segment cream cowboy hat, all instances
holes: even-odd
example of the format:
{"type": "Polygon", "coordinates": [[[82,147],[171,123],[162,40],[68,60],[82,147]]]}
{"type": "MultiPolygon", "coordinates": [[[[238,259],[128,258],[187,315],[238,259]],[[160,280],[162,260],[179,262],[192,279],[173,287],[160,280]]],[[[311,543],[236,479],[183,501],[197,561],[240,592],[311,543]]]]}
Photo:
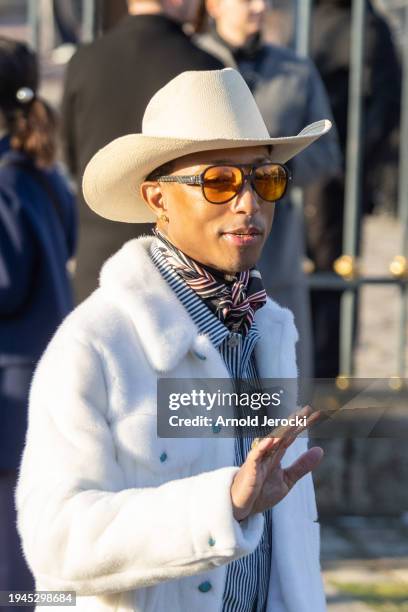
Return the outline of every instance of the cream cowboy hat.
{"type": "Polygon", "coordinates": [[[331,121],[322,120],[307,126],[296,136],[276,138],[270,138],[269,134],[252,94],[240,74],[235,69],[227,68],[222,70],[206,71],[190,71],[182,73],[169,82],[152,97],[145,111],[141,134],[130,134],[116,139],[97,152],[87,165],[83,179],[83,191],[86,202],[94,212],[110,220],[138,223],[156,221],[155,217],[140,194],[140,185],[153,170],[165,163],[188,154],[210,150],[267,145],[272,147],[271,155],[274,162],[285,163],[331,129],[331,121]]]}

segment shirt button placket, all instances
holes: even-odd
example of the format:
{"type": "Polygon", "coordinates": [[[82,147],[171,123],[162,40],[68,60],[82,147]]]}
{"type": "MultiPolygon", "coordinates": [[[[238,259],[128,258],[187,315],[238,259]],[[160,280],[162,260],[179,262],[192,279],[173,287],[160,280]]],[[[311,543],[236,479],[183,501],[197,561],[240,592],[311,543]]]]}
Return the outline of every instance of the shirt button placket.
{"type": "Polygon", "coordinates": [[[230,348],[236,348],[240,343],[240,334],[235,333],[231,333],[228,339],[227,343],[230,348]]]}

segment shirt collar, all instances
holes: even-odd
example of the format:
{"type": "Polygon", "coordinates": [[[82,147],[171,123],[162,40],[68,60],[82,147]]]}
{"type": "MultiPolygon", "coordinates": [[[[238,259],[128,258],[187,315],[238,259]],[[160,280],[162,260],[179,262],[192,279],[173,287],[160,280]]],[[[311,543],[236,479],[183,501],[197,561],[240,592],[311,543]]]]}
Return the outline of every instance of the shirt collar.
{"type": "MultiPolygon", "coordinates": [[[[163,277],[174,291],[180,301],[191,317],[201,333],[207,335],[214,346],[218,348],[231,334],[230,330],[222,323],[208,307],[205,303],[183,280],[171,266],[163,255],[155,242],[152,242],[150,253],[153,261],[159,270],[163,277]]],[[[260,333],[254,320],[244,340],[252,346],[260,339],[260,333]]]]}

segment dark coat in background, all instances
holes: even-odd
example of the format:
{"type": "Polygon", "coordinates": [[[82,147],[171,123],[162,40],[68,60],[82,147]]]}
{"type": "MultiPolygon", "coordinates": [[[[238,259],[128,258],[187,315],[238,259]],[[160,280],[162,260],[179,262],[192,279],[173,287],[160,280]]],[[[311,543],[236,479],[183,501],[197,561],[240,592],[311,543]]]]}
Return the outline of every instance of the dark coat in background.
{"type": "MultiPolygon", "coordinates": [[[[371,7],[371,3],[367,2],[365,33],[364,67],[362,85],[362,141],[363,173],[362,212],[371,212],[378,203],[378,192],[381,188],[376,179],[383,171],[387,159],[396,148],[392,142],[399,127],[402,74],[400,63],[392,37],[391,29],[385,19],[371,7]]],[[[311,55],[320,73],[328,93],[339,135],[339,141],[344,155],[346,148],[347,134],[351,31],[351,2],[343,0],[320,0],[316,4],[313,14],[313,25],[311,33],[311,55]]],[[[395,179],[397,162],[394,155],[395,179]]]]}
{"type": "MultiPolygon", "coordinates": [[[[367,1],[364,65],[362,88],[362,181],[361,206],[358,216],[358,243],[360,239],[362,216],[376,208],[393,209],[397,192],[398,140],[401,86],[401,68],[389,27],[384,18],[373,10],[371,3],[367,1]]],[[[311,54],[326,86],[338,130],[343,159],[346,153],[348,109],[348,85],[350,70],[351,0],[318,0],[313,15],[311,38],[311,54]]],[[[338,177],[320,181],[305,190],[308,253],[318,271],[332,271],[334,261],[342,254],[344,197],[344,173],[338,177]]],[[[339,373],[339,361],[340,291],[317,290],[312,292],[312,304],[315,346],[315,371],[317,377],[333,377],[339,373]]]]}
{"type": "Polygon", "coordinates": [[[23,446],[27,422],[27,400],[31,376],[36,363],[62,320],[74,306],[66,266],[74,251],[76,238],[76,214],[72,193],[68,190],[66,182],[55,168],[41,173],[51,185],[59,204],[58,213],[44,188],[30,172],[21,167],[21,163],[33,165],[23,154],[10,150],[9,140],[6,136],[0,142],[0,469],[14,469],[18,466],[23,446]]]}
{"type": "MultiPolygon", "coordinates": [[[[151,97],[169,81],[183,71],[219,69],[223,67],[220,62],[195,46],[185,34],[180,25],[162,15],[129,15],[107,34],[94,42],[79,49],[72,59],[67,70],[62,109],[63,129],[62,135],[66,161],[71,172],[77,178],[79,191],[82,174],[87,163],[96,151],[115,138],[130,133],[140,132],[143,114],[151,97]]],[[[88,296],[97,286],[99,273],[102,263],[126,241],[148,231],[151,226],[113,222],[100,218],[88,208],[81,198],[80,203],[80,234],[75,285],[78,302],[88,296]]]]}

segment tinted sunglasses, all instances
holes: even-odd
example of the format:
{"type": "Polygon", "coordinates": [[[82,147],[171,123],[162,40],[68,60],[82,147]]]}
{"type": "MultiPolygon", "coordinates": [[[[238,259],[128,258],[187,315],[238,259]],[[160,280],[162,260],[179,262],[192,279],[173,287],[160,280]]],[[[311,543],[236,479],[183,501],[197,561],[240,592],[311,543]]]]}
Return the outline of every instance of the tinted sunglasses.
{"type": "Polygon", "coordinates": [[[263,163],[251,166],[248,173],[244,173],[244,168],[248,168],[248,164],[244,165],[215,165],[207,167],[201,174],[184,176],[170,175],[160,176],[154,180],[161,182],[173,182],[195,186],[201,186],[204,198],[209,202],[215,204],[224,204],[236,197],[243,189],[248,180],[256,193],[261,199],[270,202],[274,202],[282,198],[285,194],[288,184],[291,179],[290,172],[286,166],[275,163],[263,163]]]}

